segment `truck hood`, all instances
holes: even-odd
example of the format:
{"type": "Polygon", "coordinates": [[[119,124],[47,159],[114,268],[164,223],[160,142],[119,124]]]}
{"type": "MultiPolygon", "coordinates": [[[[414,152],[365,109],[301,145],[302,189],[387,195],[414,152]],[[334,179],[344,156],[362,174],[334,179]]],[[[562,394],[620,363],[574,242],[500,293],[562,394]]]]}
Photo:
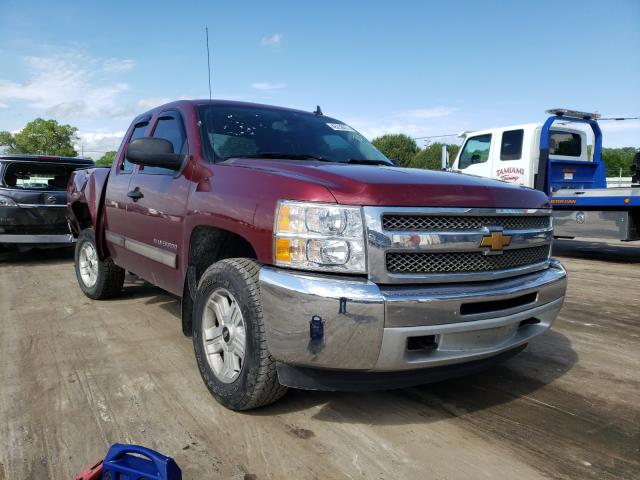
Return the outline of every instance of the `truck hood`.
{"type": "Polygon", "coordinates": [[[292,178],[325,186],[340,204],[383,206],[410,206],[496,208],[549,208],[548,198],[541,192],[532,189],[503,182],[465,174],[396,167],[360,165],[309,161],[278,160],[235,159],[224,163],[233,166],[267,172],[273,175],[292,178]]]}

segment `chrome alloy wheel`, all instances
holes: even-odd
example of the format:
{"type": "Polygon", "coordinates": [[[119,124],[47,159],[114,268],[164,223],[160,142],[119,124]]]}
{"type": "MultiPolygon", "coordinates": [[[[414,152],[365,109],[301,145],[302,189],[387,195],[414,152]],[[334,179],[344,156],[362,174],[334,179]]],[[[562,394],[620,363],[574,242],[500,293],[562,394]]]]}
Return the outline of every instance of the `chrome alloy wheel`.
{"type": "Polygon", "coordinates": [[[202,337],[204,344],[204,350],[209,364],[217,378],[224,383],[230,383],[236,380],[241,372],[244,361],[246,342],[246,328],[240,306],[232,294],[224,288],[218,288],[212,292],[207,300],[202,323],[202,337]]]}
{"type": "Polygon", "coordinates": [[[79,270],[82,281],[87,288],[90,288],[94,286],[97,280],[98,274],[98,261],[97,253],[94,246],[91,243],[87,242],[82,245],[79,255],[79,270]]]}

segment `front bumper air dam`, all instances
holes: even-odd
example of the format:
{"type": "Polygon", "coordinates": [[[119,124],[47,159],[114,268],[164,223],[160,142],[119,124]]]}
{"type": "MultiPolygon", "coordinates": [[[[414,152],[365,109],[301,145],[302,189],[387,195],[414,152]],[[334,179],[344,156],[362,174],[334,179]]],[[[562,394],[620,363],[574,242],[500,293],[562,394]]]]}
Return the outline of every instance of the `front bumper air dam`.
{"type": "MultiPolygon", "coordinates": [[[[264,266],[260,272],[260,284],[267,339],[269,350],[278,362],[281,381],[298,384],[294,370],[304,371],[304,378],[310,378],[308,369],[327,369],[340,374],[355,373],[354,381],[364,373],[377,373],[376,377],[383,379],[382,372],[407,372],[405,377],[419,379],[422,370],[468,363],[478,366],[486,364],[485,359],[505,357],[551,327],[562,305],[566,289],[566,272],[559,262],[552,260],[549,269],[513,278],[481,283],[408,286],[379,286],[365,279],[296,272],[264,266]]],[[[463,370],[461,366],[451,368],[451,377],[463,370]]],[[[333,389],[328,383],[319,382],[315,387],[333,389]]],[[[301,388],[314,388],[313,382],[302,382],[301,388]]]]}

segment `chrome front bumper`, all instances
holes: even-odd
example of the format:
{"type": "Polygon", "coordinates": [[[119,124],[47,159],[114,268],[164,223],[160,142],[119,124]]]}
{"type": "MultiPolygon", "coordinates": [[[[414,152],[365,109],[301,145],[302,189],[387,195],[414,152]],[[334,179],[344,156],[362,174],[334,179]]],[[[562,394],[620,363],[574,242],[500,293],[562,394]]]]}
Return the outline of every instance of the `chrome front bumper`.
{"type": "Polygon", "coordinates": [[[293,366],[355,371],[387,372],[420,369],[469,362],[495,356],[518,347],[550,328],[562,305],[566,289],[566,272],[559,262],[552,260],[549,269],[509,279],[478,283],[410,286],[379,286],[365,279],[350,278],[294,272],[265,266],[260,270],[260,287],[269,350],[278,361],[293,366]]]}

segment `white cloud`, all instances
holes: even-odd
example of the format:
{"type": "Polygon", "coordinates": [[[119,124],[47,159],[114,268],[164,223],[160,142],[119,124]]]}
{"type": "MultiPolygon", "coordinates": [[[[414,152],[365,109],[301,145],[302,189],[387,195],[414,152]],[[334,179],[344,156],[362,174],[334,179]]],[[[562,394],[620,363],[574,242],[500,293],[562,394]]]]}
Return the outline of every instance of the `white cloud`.
{"type": "Polygon", "coordinates": [[[286,87],[286,84],[282,83],[256,82],[258,83],[253,83],[252,82],[251,87],[258,90],[271,90],[282,89],[286,87]]]}
{"type": "Polygon", "coordinates": [[[261,40],[261,44],[262,46],[273,47],[277,47],[281,45],[282,40],[283,36],[279,33],[276,33],[272,35],[267,37],[263,37],[261,40]]]}
{"type": "MultiPolygon", "coordinates": [[[[420,137],[434,135],[443,135],[463,130],[462,126],[449,117],[458,110],[452,107],[441,107],[415,109],[397,112],[387,115],[381,115],[377,117],[355,118],[347,119],[348,123],[370,139],[386,134],[405,134],[411,137],[420,137]]],[[[451,138],[447,137],[445,140],[453,141],[455,137],[451,138]]]]}
{"type": "Polygon", "coordinates": [[[126,83],[109,79],[109,74],[133,68],[135,62],[129,59],[121,60],[115,58],[103,59],[92,57],[81,51],[67,51],[47,56],[30,56],[23,59],[28,71],[28,80],[21,82],[0,79],[0,101],[25,101],[29,107],[41,110],[45,114],[50,116],[65,117],[74,115],[103,116],[115,111],[120,103],[120,95],[130,88],[126,83]]]}
{"type": "Polygon", "coordinates": [[[121,72],[130,70],[134,68],[136,64],[135,60],[131,59],[110,58],[103,61],[102,65],[104,70],[108,72],[121,72]]]}
{"type": "Polygon", "coordinates": [[[79,140],[75,146],[78,153],[84,153],[85,156],[89,156],[96,160],[102,156],[106,151],[117,150],[126,131],[95,131],[93,132],[79,132],[78,134],[79,140]]]}
{"type": "Polygon", "coordinates": [[[137,105],[140,109],[144,110],[148,110],[167,103],[171,101],[171,99],[167,97],[154,97],[152,98],[148,98],[139,100],[137,105]]]}
{"type": "Polygon", "coordinates": [[[603,121],[599,122],[600,127],[603,132],[635,132],[640,133],[640,121],[636,120],[628,120],[626,121],[603,121]]]}
{"type": "Polygon", "coordinates": [[[0,109],[4,109],[8,108],[8,105],[5,103],[0,102],[0,109]]]}

